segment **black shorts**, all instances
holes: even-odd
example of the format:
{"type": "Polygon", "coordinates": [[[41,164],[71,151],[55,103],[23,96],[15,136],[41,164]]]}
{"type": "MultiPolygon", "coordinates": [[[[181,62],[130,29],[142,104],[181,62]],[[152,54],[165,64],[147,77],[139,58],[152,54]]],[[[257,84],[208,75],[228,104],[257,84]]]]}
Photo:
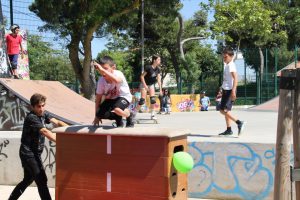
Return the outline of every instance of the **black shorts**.
{"type": "Polygon", "coordinates": [[[106,114],[104,113],[110,112],[116,108],[121,108],[119,109],[124,110],[129,106],[129,102],[126,99],[122,97],[119,97],[115,99],[105,99],[103,103],[100,106],[96,115],[98,117],[103,118],[104,114],[106,117],[106,114]]]}
{"type": "Polygon", "coordinates": [[[222,97],[220,105],[220,110],[225,110],[230,111],[232,108],[234,100],[233,102],[231,99],[231,94],[232,90],[225,90],[223,89],[222,93],[222,97]]]}

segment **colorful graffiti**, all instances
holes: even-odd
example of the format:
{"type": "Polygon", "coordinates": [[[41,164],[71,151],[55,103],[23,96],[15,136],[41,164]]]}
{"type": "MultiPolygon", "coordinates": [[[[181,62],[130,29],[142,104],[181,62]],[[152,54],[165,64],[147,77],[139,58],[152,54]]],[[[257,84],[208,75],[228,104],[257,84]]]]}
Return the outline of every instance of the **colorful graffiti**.
{"type": "Polygon", "coordinates": [[[30,79],[29,72],[29,61],[27,47],[27,34],[26,30],[20,30],[19,34],[21,35],[22,39],[22,45],[24,53],[24,57],[22,59],[21,55],[19,56],[18,61],[18,73],[22,78],[23,79],[28,80],[30,79]]]}
{"type": "Polygon", "coordinates": [[[177,109],[181,112],[186,112],[195,111],[195,105],[193,100],[189,99],[184,99],[186,100],[181,101],[176,104],[177,105],[177,109]]]}
{"type": "Polygon", "coordinates": [[[198,143],[194,142],[189,144],[189,151],[194,158],[195,164],[194,168],[189,175],[190,184],[189,193],[189,197],[200,198],[207,198],[214,193],[214,197],[217,195],[222,196],[226,195],[235,198],[239,198],[247,200],[253,200],[251,199],[262,200],[273,194],[274,170],[274,162],[273,151],[268,149],[264,151],[259,150],[255,151],[255,146],[239,143],[198,143]]]}

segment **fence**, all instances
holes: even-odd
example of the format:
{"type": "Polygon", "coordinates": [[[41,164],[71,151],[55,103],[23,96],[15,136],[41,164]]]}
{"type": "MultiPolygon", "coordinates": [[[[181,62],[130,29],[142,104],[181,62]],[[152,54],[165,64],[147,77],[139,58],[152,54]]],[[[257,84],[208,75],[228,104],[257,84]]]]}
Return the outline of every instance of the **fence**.
{"type": "MultiPolygon", "coordinates": [[[[262,70],[259,53],[259,49],[245,49],[241,50],[243,57],[235,61],[237,68],[239,82],[238,83],[237,94],[238,98],[236,104],[251,105],[259,104],[269,100],[277,96],[279,92],[279,79],[277,76],[278,71],[286,67],[290,68],[295,67],[299,54],[298,46],[291,50],[277,48],[267,49],[262,49],[263,57],[262,70]]],[[[182,94],[186,94],[190,85],[193,85],[195,93],[200,93],[200,91],[205,90],[208,95],[212,99],[214,99],[219,88],[222,82],[222,72],[221,72],[215,76],[211,76],[210,73],[203,73],[199,83],[182,82],[181,88],[182,94]]],[[[174,87],[172,93],[177,93],[177,91],[174,87]]]]}

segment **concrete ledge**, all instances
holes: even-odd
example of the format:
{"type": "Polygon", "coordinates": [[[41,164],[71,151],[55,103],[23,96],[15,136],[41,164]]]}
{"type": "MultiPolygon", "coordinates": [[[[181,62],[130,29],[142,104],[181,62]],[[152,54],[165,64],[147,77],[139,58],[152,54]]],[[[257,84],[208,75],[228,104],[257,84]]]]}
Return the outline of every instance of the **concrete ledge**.
{"type": "Polygon", "coordinates": [[[189,151],[194,159],[195,163],[195,167],[189,174],[188,180],[189,188],[189,197],[196,198],[234,199],[253,199],[257,200],[268,199],[273,199],[274,176],[275,162],[275,144],[249,143],[225,142],[210,142],[206,141],[202,142],[190,140],[189,141],[189,151]]]}
{"type": "MultiPolygon", "coordinates": [[[[275,162],[275,143],[259,143],[235,142],[231,139],[218,137],[214,138],[196,136],[190,136],[188,140],[189,151],[194,159],[195,163],[195,168],[188,174],[189,197],[194,198],[234,199],[253,199],[257,200],[268,199],[273,199],[274,176],[275,162]]],[[[0,132],[0,185],[15,185],[23,178],[23,173],[18,153],[19,151],[21,132],[0,132]]],[[[49,187],[54,187],[55,183],[55,145],[46,141],[46,147],[43,153],[42,158],[47,175],[49,187]]]]}
{"type": "MultiPolygon", "coordinates": [[[[11,131],[7,132],[3,131],[0,131],[0,185],[15,185],[19,183],[23,177],[23,171],[19,155],[21,132],[15,132],[11,131]]],[[[44,166],[48,179],[48,187],[55,187],[55,170],[56,172],[55,163],[55,151],[56,153],[55,143],[50,142],[46,138],[45,147],[42,155],[42,159],[44,166]]]]}

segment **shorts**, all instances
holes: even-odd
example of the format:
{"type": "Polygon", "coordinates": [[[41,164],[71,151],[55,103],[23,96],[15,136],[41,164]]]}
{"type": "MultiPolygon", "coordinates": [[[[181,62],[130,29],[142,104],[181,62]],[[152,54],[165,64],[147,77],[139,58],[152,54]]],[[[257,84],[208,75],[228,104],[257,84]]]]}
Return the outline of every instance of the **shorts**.
{"type": "MultiPolygon", "coordinates": [[[[155,90],[155,88],[154,84],[150,84],[152,85],[147,85],[149,89],[152,88],[155,90]]],[[[144,89],[144,85],[141,83],[140,85],[140,89],[144,89]]]]}
{"type": "Polygon", "coordinates": [[[13,55],[8,55],[12,68],[13,69],[17,69],[18,61],[18,54],[11,54],[13,55]]]}
{"type": "Polygon", "coordinates": [[[121,108],[119,109],[124,110],[129,106],[129,103],[126,99],[122,97],[119,97],[115,99],[105,99],[103,103],[100,105],[98,110],[96,114],[96,116],[100,118],[101,119],[113,119],[115,118],[112,114],[111,116],[111,111],[112,111],[116,108],[121,108]]]}
{"type": "Polygon", "coordinates": [[[222,97],[220,105],[219,109],[220,107],[220,111],[221,110],[231,111],[234,101],[231,100],[231,91],[233,90],[225,90],[223,89],[222,97]]]}

